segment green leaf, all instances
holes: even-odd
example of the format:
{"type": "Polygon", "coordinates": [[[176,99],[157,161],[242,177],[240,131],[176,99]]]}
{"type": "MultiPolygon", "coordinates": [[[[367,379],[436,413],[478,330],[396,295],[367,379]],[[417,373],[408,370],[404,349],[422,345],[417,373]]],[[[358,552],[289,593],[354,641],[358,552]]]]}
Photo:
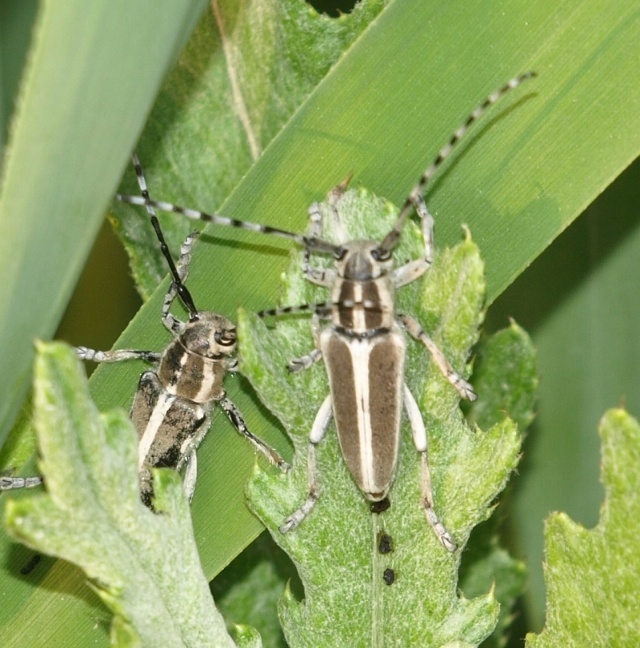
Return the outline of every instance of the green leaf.
{"type": "MultiPolygon", "coordinates": [[[[426,199],[436,215],[438,245],[457,241],[460,222],[468,222],[487,264],[489,302],[638,154],[640,100],[632,82],[638,70],[634,56],[639,16],[635,2],[531,3],[519,0],[484,3],[395,0],[352,46],[268,147],[220,210],[223,214],[303,230],[306,207],[347,174],[399,203],[449,134],[487,92],[522,70],[535,69],[541,76],[492,112],[430,189],[426,199]]],[[[103,81],[110,78],[98,64],[94,77],[105,96],[97,109],[88,99],[91,89],[78,83],[68,89],[55,77],[43,107],[32,113],[48,132],[58,109],[68,118],[63,154],[53,160],[38,148],[18,174],[25,196],[34,194],[45,172],[56,170],[57,201],[70,200],[69,210],[49,210],[34,226],[48,245],[9,244],[4,263],[18,268],[17,249],[30,272],[2,273],[17,304],[2,304],[7,323],[4,403],[22,398],[13,385],[27,383],[28,344],[41,317],[24,320],[25,304],[48,308],[69,291],[65,282],[49,281],[52,233],[69,232],[55,269],[73,274],[69,259],[82,248],[71,241],[113,190],[113,172],[101,169],[102,163],[123,169],[134,138],[123,119],[142,124],[156,88],[142,79],[161,68],[166,54],[151,45],[173,43],[149,16],[156,16],[177,30],[181,23],[169,13],[141,3],[129,8],[141,18],[130,22],[117,3],[64,5],[79,19],[69,22],[79,33],[59,36],[71,60],[64,69],[69,75],[79,61],[75,45],[85,37],[99,48],[108,47],[108,72],[116,62],[127,63],[126,86],[103,81]],[[94,5],[111,9],[110,19],[92,23],[100,38],[79,18],[93,15],[94,5]],[[102,191],[98,203],[90,200],[76,211],[75,190],[102,191]],[[69,214],[82,214],[82,223],[69,224],[69,214]],[[126,110],[109,110],[108,106],[126,101],[126,110]],[[121,153],[106,156],[112,143],[121,153]]],[[[192,509],[206,573],[212,575],[231,559],[260,528],[245,511],[240,489],[253,457],[232,434],[221,432],[208,438],[199,455],[206,467],[192,509]],[[229,526],[211,542],[210,517],[216,506],[228,511],[229,526]]],[[[225,242],[204,239],[196,251],[190,287],[198,303],[232,316],[238,303],[255,310],[273,304],[277,278],[286,263],[281,246],[253,235],[216,232],[225,242]]],[[[188,171],[165,195],[155,190],[162,178],[150,176],[152,194],[178,201],[210,191],[221,181],[210,172],[214,156],[196,140],[173,164],[188,171]]],[[[110,368],[96,376],[94,393],[102,407],[129,406],[140,368],[110,368]]],[[[166,342],[158,318],[162,288],[118,345],[160,349],[166,342]]],[[[229,394],[238,402],[254,430],[283,450],[274,420],[229,380],[229,394]]],[[[61,589],[77,600],[78,576],[55,567],[36,597],[53,606],[61,589]]],[[[165,154],[161,142],[142,142],[146,163],[159,164],[165,154]]],[[[94,626],[95,609],[85,604],[75,635],[94,626]]],[[[201,112],[200,136],[208,136],[214,115],[201,112]]],[[[10,222],[35,210],[18,208],[5,212],[10,222]]],[[[192,94],[172,113],[176,119],[198,95],[192,94]]],[[[36,129],[33,150],[51,141],[36,129]]],[[[10,578],[11,585],[29,593],[29,584],[10,578]]],[[[19,596],[3,615],[23,605],[19,596]]],[[[17,551],[14,547],[6,564],[13,564],[17,551]]],[[[33,198],[40,211],[47,201],[33,198]]],[[[22,623],[21,638],[32,627],[22,623]]],[[[210,209],[217,202],[193,205],[210,209]]]]}
{"type": "Polygon", "coordinates": [[[264,645],[270,648],[287,648],[277,614],[278,603],[287,587],[302,595],[302,589],[295,568],[284,552],[274,542],[266,531],[261,535],[224,569],[210,585],[217,606],[229,624],[249,624],[259,630],[264,645]]]}
{"type": "MultiPolygon", "coordinates": [[[[0,355],[3,359],[3,371],[0,380],[0,442],[4,440],[28,389],[33,352],[32,344],[35,337],[50,337],[55,330],[121,174],[125,158],[137,136],[159,84],[203,6],[205,0],[192,0],[158,12],[155,3],[100,0],[88,4],[79,0],[60,3],[40,3],[7,147],[3,152],[0,203],[0,275],[0,355]]],[[[3,9],[13,17],[17,12],[7,4],[3,9]]],[[[14,90],[15,82],[4,87],[5,93],[14,90]]]]}
{"type": "MultiPolygon", "coordinates": [[[[514,619],[513,609],[516,599],[522,595],[526,585],[527,575],[524,563],[510,556],[508,552],[498,545],[495,516],[474,529],[469,541],[469,550],[465,551],[460,568],[460,588],[468,598],[479,596],[491,589],[500,606],[499,615],[494,633],[482,643],[483,648],[504,647],[511,635],[509,628],[514,619]]],[[[505,517],[503,512],[497,516],[505,517]]]]}
{"type": "MultiPolygon", "coordinates": [[[[305,0],[215,0],[198,25],[176,67],[167,79],[150,116],[138,147],[138,154],[153,181],[151,195],[166,196],[180,188],[182,199],[190,204],[216,207],[220,205],[286,122],[328,72],[330,68],[385,4],[387,0],[365,0],[357,4],[351,13],[332,18],[315,12],[305,0]]],[[[116,229],[130,254],[132,270],[140,292],[146,300],[167,272],[166,262],[160,253],[155,235],[138,211],[117,202],[114,206],[116,229]]],[[[163,228],[168,239],[178,243],[194,228],[188,220],[163,219],[163,228]]],[[[123,189],[129,193],[140,193],[133,174],[128,173],[123,189]]]]}
{"type": "Polygon", "coordinates": [[[6,145],[9,128],[10,117],[15,107],[15,102],[22,73],[29,45],[29,39],[37,9],[37,0],[6,0],[2,5],[0,17],[0,46],[2,52],[0,56],[0,146],[3,150],[6,145]]]}
{"type": "Polygon", "coordinates": [[[120,410],[100,415],[91,401],[83,370],[71,349],[59,343],[39,346],[35,372],[35,420],[41,456],[39,466],[45,478],[47,492],[7,503],[5,509],[5,526],[13,536],[38,551],[63,558],[80,566],[91,580],[92,588],[115,615],[111,630],[112,644],[160,646],[199,645],[234,646],[214,605],[200,563],[193,535],[189,509],[179,477],[174,471],[156,471],[154,478],[156,515],[147,509],[140,500],[137,461],[137,435],[128,417],[120,410]]]}
{"type": "MultiPolygon", "coordinates": [[[[578,6],[543,3],[532,4],[521,1],[469,8],[467,3],[392,2],[355,43],[293,116],[220,210],[226,215],[248,218],[300,230],[308,204],[352,171],[358,181],[399,203],[439,148],[478,102],[516,73],[535,68],[540,77],[517,91],[487,118],[428,192],[429,203],[438,216],[440,240],[454,242],[460,222],[467,222],[475,233],[488,264],[489,300],[493,300],[523,269],[639,152],[640,136],[626,136],[628,123],[636,117],[640,97],[625,90],[625,81],[636,69],[628,54],[639,19],[634,2],[620,2],[610,11],[603,11],[604,3],[591,0],[578,6]],[[477,24],[488,24],[487,30],[477,30],[477,24]]],[[[150,172],[152,194],[212,211],[221,203],[214,188],[227,180],[217,174],[218,157],[238,155],[225,139],[229,116],[198,112],[201,120],[189,126],[194,134],[166,145],[156,133],[171,128],[176,118],[156,124],[140,145],[150,172]],[[223,139],[222,154],[210,155],[210,133],[223,139]],[[222,121],[222,127],[210,128],[213,119],[222,121]]],[[[218,274],[251,265],[231,242],[202,253],[218,274]]],[[[273,293],[274,280],[250,278],[236,277],[244,296],[273,293]]],[[[268,266],[282,270],[282,259],[273,259],[268,266]]],[[[186,109],[201,98],[185,97],[186,109]]],[[[232,237],[216,228],[215,236],[232,237]]],[[[124,187],[135,187],[131,176],[124,187]]]]}
{"type": "MultiPolygon", "coordinates": [[[[291,646],[334,645],[401,645],[440,646],[455,642],[474,646],[491,633],[496,622],[499,608],[490,590],[471,600],[457,595],[457,571],[460,554],[450,554],[442,547],[426,521],[420,505],[420,459],[413,448],[408,424],[403,425],[401,453],[388,512],[374,517],[344,465],[332,424],[317,452],[320,497],[314,509],[300,527],[284,536],[277,529],[307,496],[307,438],[317,411],[329,391],[324,367],[315,366],[300,375],[290,375],[285,367],[290,359],[305,354],[313,345],[308,321],[281,321],[280,317],[270,331],[259,318],[240,311],[239,333],[242,344],[242,367],[262,399],[284,424],[297,450],[292,474],[272,476],[259,471],[248,487],[252,506],[296,564],[305,589],[305,603],[296,602],[289,593],[280,606],[286,639],[291,646]],[[382,556],[377,549],[377,534],[383,531],[393,538],[393,553],[382,556]],[[392,568],[397,578],[391,587],[383,581],[383,571],[392,568]]],[[[468,428],[458,407],[459,396],[417,344],[410,341],[406,378],[411,391],[416,395],[429,435],[431,471],[437,512],[462,548],[473,526],[489,516],[489,505],[503,487],[517,460],[520,439],[515,425],[505,418],[485,433],[468,428]]],[[[481,325],[484,292],[483,267],[476,247],[468,237],[454,248],[439,253],[425,280],[408,285],[398,292],[398,309],[416,316],[456,368],[462,368],[481,325]]],[[[337,205],[347,240],[369,238],[380,240],[396,220],[397,208],[363,190],[349,190],[337,205]]],[[[322,300],[323,292],[301,277],[302,252],[293,255],[285,281],[283,304],[295,304],[322,300]]],[[[405,232],[395,256],[400,259],[418,258],[423,241],[419,230],[412,224],[405,232]]],[[[322,202],[325,224],[335,215],[330,204],[322,202]]],[[[322,235],[329,240],[339,240],[331,225],[322,235]]]]}
{"type": "Polygon", "coordinates": [[[551,514],[546,526],[546,578],[548,597],[546,627],[540,635],[527,635],[527,647],[537,647],[569,645],[592,646],[637,646],[640,635],[635,613],[638,603],[638,575],[640,571],[640,556],[636,550],[640,509],[637,493],[640,486],[640,425],[622,409],[607,411],[601,422],[599,430],[602,441],[602,481],[605,491],[605,499],[600,512],[600,520],[595,528],[588,530],[572,521],[565,513],[551,514]]]}
{"type": "Polygon", "coordinates": [[[538,387],[538,376],[536,364],[536,353],[530,338],[522,328],[512,321],[509,327],[497,332],[480,345],[474,368],[474,388],[481,397],[471,405],[469,418],[482,428],[488,429],[507,415],[516,423],[523,434],[534,418],[534,402],[538,387]]]}
{"type": "MultiPolygon", "coordinates": [[[[517,425],[521,438],[534,417],[533,411],[538,385],[535,350],[527,333],[512,320],[509,327],[499,331],[481,343],[474,364],[473,385],[480,398],[470,406],[468,418],[484,430],[500,422],[508,415],[517,425]]],[[[495,598],[500,604],[500,614],[494,634],[482,644],[487,648],[505,646],[509,633],[508,629],[513,619],[513,607],[516,600],[524,592],[526,581],[526,570],[523,562],[512,558],[498,543],[501,527],[511,512],[510,499],[514,486],[511,481],[507,494],[501,499],[507,501],[507,507],[502,503],[496,515],[475,529],[470,538],[469,549],[463,554],[460,571],[460,586],[466,596],[477,596],[494,586],[495,598]]]]}

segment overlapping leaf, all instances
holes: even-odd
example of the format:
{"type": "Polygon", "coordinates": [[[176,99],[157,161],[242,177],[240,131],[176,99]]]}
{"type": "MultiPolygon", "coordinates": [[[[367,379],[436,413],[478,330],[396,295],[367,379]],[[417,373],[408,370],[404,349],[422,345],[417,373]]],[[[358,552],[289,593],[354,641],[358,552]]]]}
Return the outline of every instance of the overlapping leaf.
{"type": "Polygon", "coordinates": [[[565,646],[633,646],[640,642],[640,631],[637,620],[640,609],[639,597],[640,555],[637,550],[638,524],[640,517],[640,425],[623,409],[607,411],[601,422],[599,431],[602,441],[602,462],[601,477],[605,490],[605,500],[600,511],[600,520],[595,528],[588,530],[574,522],[565,513],[555,513],[549,518],[546,528],[546,566],[545,575],[548,595],[546,624],[541,634],[527,636],[527,647],[534,648],[565,646]]]}
{"type": "Polygon", "coordinates": [[[39,464],[46,481],[46,492],[7,503],[5,513],[6,527],[13,536],[40,552],[60,557],[79,565],[91,580],[93,589],[115,614],[111,629],[111,640],[117,646],[234,646],[214,605],[201,566],[194,540],[188,503],[183,493],[179,476],[171,471],[158,471],[155,481],[157,515],[153,513],[140,501],[137,467],[137,435],[127,416],[121,410],[100,415],[91,401],[83,370],[73,351],[61,344],[40,345],[35,374],[35,419],[41,455],[39,464]]]}

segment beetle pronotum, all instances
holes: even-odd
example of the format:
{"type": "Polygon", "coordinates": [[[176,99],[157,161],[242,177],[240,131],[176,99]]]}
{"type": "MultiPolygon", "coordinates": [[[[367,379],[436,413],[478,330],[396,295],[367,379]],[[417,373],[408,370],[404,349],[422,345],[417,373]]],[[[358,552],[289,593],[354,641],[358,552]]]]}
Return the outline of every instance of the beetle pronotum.
{"type": "MultiPolygon", "coordinates": [[[[323,438],[331,418],[334,419],[344,459],[356,483],[365,496],[374,503],[386,499],[394,477],[400,437],[400,421],[403,408],[411,424],[414,443],[422,461],[422,502],[426,518],[443,546],[450,551],[456,551],[456,543],[439,519],[434,509],[427,452],[427,435],[417,403],[404,382],[405,332],[425,346],[438,368],[462,397],[474,400],[475,394],[470,384],[452,368],[444,355],[414,318],[394,311],[394,290],[416,280],[431,267],[433,259],[433,219],[423,198],[425,188],[440,166],[482,114],[508,92],[536,74],[528,72],[513,79],[485,99],[467,118],[440,151],[404,201],[394,225],[381,242],[366,240],[331,242],[322,239],[322,217],[317,203],[310,208],[311,227],[308,235],[303,235],[246,221],[237,220],[139,196],[118,196],[124,202],[181,214],[193,219],[275,235],[293,240],[305,248],[302,270],[308,280],[331,291],[330,302],[262,311],[264,317],[304,311],[313,312],[316,347],[308,354],[290,362],[289,371],[304,370],[323,358],[327,369],[331,391],[319,409],[310,433],[308,457],[309,495],[299,508],[287,517],[279,531],[286,533],[297,526],[313,510],[319,494],[316,471],[315,447],[323,438]],[[395,269],[392,254],[399,241],[405,220],[413,208],[419,215],[424,241],[424,255],[395,269]],[[333,269],[314,267],[310,262],[311,252],[332,254],[336,262],[333,269]],[[331,320],[325,328],[319,326],[320,317],[331,320]]],[[[329,195],[336,210],[347,186],[344,182],[329,195]]]]}

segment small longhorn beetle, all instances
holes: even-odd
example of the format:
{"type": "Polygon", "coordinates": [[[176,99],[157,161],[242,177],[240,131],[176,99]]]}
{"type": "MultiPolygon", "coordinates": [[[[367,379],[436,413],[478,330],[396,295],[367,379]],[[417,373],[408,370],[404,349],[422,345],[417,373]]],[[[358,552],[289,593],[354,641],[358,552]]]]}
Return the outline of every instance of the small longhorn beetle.
{"type": "MultiPolygon", "coordinates": [[[[314,448],[322,440],[333,415],[344,459],[356,483],[367,499],[374,503],[385,499],[392,485],[399,448],[401,415],[404,408],[411,425],[415,447],[422,457],[422,504],[426,518],[444,547],[453,553],[458,547],[435,513],[427,453],[427,435],[419,408],[404,379],[406,332],[426,347],[437,367],[462,397],[475,401],[476,396],[471,385],[451,367],[444,355],[414,318],[394,311],[394,290],[421,277],[433,263],[433,219],[422,196],[427,184],[475,122],[504,95],[536,74],[530,71],[512,79],[477,106],[438,153],[403,203],[394,226],[381,241],[355,240],[332,243],[322,239],[322,215],[318,204],[311,205],[309,234],[303,235],[246,221],[241,221],[139,196],[118,196],[123,202],[181,214],[193,219],[284,237],[304,247],[302,270],[308,281],[331,290],[330,302],[278,308],[261,312],[262,317],[305,312],[313,312],[313,330],[316,347],[308,354],[290,362],[289,371],[300,371],[323,359],[327,368],[330,392],[318,411],[309,436],[308,467],[310,488],[308,498],[285,521],[279,530],[284,534],[297,527],[313,508],[319,496],[314,448]],[[393,266],[392,252],[399,242],[405,220],[413,209],[419,215],[424,242],[424,255],[397,267],[393,266]],[[335,269],[312,266],[310,258],[312,252],[334,255],[335,269]],[[325,328],[320,327],[320,319],[331,320],[325,328]]],[[[329,202],[335,213],[346,188],[346,181],[330,194],[329,202]]]]}
{"type": "MultiPolygon", "coordinates": [[[[177,266],[171,256],[153,207],[148,206],[147,210],[170,270],[172,282],[163,301],[162,322],[175,336],[163,353],[126,349],[102,352],[84,347],[76,347],[77,355],[84,360],[109,363],[139,359],[156,364],[156,368],[141,375],[130,413],[132,421],[139,435],[138,451],[141,498],[146,505],[151,507],[153,494],[150,468],[169,467],[179,471],[185,467],[184,490],[189,499],[194,495],[197,475],[196,450],[209,430],[211,405],[219,404],[237,431],[274,465],[284,471],[290,467],[278,453],[249,431],[238,408],[226,395],[223,385],[224,374],[237,371],[237,360],[234,356],[237,344],[235,325],[229,319],[210,311],[198,311],[185,284],[188,275],[192,247],[199,232],[191,233],[184,241],[177,266]],[[189,313],[189,320],[184,323],[168,311],[177,295],[189,313]]],[[[24,478],[3,477],[0,481],[0,490],[38,486],[42,481],[41,477],[24,478]]],[[[133,161],[142,195],[149,196],[141,165],[134,153],[133,161]]]]}

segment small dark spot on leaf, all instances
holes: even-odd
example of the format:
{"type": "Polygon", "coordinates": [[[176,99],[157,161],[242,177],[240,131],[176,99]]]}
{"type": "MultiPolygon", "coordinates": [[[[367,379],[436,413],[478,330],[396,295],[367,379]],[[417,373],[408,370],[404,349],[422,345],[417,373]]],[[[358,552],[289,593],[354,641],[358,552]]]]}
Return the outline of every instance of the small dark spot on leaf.
{"type": "Polygon", "coordinates": [[[393,540],[391,536],[383,532],[378,532],[378,550],[380,554],[387,554],[393,552],[393,540]]]}
{"type": "Polygon", "coordinates": [[[34,554],[26,564],[19,570],[22,575],[29,575],[35,568],[41,560],[41,556],[38,554],[34,554]]]}
{"type": "Polygon", "coordinates": [[[371,502],[370,509],[372,513],[379,514],[389,509],[391,505],[388,497],[385,497],[384,499],[377,502],[371,502]]]}

